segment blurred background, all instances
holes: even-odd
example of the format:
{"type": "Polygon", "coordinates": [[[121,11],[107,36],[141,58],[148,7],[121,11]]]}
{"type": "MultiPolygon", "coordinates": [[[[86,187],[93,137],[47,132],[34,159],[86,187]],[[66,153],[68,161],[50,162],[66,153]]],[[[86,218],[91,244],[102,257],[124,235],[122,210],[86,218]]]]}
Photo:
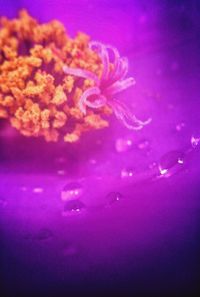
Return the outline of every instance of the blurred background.
{"type": "Polygon", "coordinates": [[[57,19],[65,24],[68,34],[74,37],[77,31],[82,31],[90,35],[92,40],[98,40],[116,46],[122,55],[128,57],[130,65],[129,74],[136,78],[136,86],[120,95],[121,100],[127,103],[140,119],[152,117],[152,123],[139,132],[130,132],[120,125],[115,118],[110,118],[110,127],[106,130],[88,133],[79,143],[70,146],[63,143],[46,143],[40,139],[31,139],[20,136],[8,128],[4,122],[0,122],[0,275],[2,297],[21,296],[82,296],[86,294],[100,295],[145,296],[198,296],[200,276],[199,261],[199,227],[200,191],[199,181],[200,167],[199,155],[200,131],[200,98],[200,57],[200,2],[196,0],[158,1],[115,0],[27,1],[0,0],[0,14],[13,19],[21,8],[26,8],[31,15],[43,22],[57,19]]]}

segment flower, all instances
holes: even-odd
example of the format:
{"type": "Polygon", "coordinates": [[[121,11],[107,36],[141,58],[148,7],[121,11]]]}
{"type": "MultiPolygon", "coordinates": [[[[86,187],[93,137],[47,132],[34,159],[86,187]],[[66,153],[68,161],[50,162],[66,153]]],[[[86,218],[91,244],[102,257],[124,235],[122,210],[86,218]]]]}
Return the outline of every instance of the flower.
{"type": "Polygon", "coordinates": [[[102,73],[100,79],[93,73],[76,68],[69,68],[66,64],[63,68],[63,70],[66,74],[70,74],[79,77],[91,79],[95,82],[96,85],[89,88],[83,93],[78,103],[79,107],[83,114],[86,114],[86,106],[90,108],[97,109],[107,105],[113,110],[116,116],[128,129],[139,130],[149,123],[150,123],[151,119],[144,121],[137,119],[126,106],[126,105],[118,100],[113,98],[116,94],[134,85],[135,81],[133,77],[126,78],[128,71],[128,59],[125,57],[120,57],[118,50],[114,47],[109,45],[105,45],[99,42],[94,41],[89,43],[89,47],[97,52],[101,59],[103,66],[102,73]],[[111,61],[111,55],[113,55],[113,61],[111,61]]]}

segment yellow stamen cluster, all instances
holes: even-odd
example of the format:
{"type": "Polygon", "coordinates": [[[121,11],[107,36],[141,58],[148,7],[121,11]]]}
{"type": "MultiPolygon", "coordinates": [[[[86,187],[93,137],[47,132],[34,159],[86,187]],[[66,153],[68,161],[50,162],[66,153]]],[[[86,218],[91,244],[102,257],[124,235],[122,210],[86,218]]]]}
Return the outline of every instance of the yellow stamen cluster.
{"type": "Polygon", "coordinates": [[[13,127],[19,130],[22,135],[27,136],[43,136],[46,141],[56,141],[60,138],[67,142],[74,142],[78,140],[83,132],[93,129],[99,129],[108,126],[108,122],[101,116],[111,113],[108,108],[103,108],[96,112],[89,110],[85,116],[79,109],[77,104],[83,92],[94,84],[93,80],[83,79],[69,75],[64,74],[62,66],[66,65],[72,68],[80,68],[94,73],[100,77],[102,70],[102,64],[97,54],[88,48],[89,37],[81,32],[73,39],[68,36],[64,27],[60,22],[54,20],[46,24],[40,24],[23,9],[19,14],[19,18],[9,20],[3,16],[0,20],[0,119],[8,119],[13,127]]]}

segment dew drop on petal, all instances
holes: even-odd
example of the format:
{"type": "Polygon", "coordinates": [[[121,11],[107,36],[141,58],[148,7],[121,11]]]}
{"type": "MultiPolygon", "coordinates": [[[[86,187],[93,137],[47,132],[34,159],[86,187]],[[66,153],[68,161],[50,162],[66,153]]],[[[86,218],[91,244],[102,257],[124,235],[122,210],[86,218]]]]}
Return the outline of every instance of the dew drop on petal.
{"type": "Polygon", "coordinates": [[[115,148],[118,153],[130,151],[129,150],[132,148],[133,144],[132,140],[129,138],[118,138],[115,143],[115,148]]]}
{"type": "Polygon", "coordinates": [[[107,202],[108,204],[112,204],[122,199],[123,197],[121,193],[117,192],[110,192],[106,197],[107,202]]]}
{"type": "Polygon", "coordinates": [[[125,168],[121,170],[121,178],[132,178],[134,174],[134,173],[133,169],[129,168],[125,168]]]}
{"type": "Polygon", "coordinates": [[[159,169],[161,175],[169,176],[180,169],[184,163],[184,153],[179,151],[170,151],[162,156],[158,165],[159,169]]]}
{"type": "Polygon", "coordinates": [[[193,148],[195,148],[200,145],[200,137],[192,136],[191,139],[191,144],[193,148]]]}
{"type": "Polygon", "coordinates": [[[79,213],[83,212],[86,208],[85,204],[81,201],[77,199],[73,199],[75,200],[70,200],[65,203],[64,208],[63,214],[64,216],[69,214],[72,213],[79,213]]]}
{"type": "Polygon", "coordinates": [[[74,199],[80,197],[83,193],[83,187],[81,183],[77,182],[70,182],[72,183],[67,183],[64,187],[61,193],[61,199],[64,201],[71,200],[69,199],[74,199]]]}
{"type": "Polygon", "coordinates": [[[50,239],[53,235],[52,231],[48,229],[44,228],[40,230],[36,236],[36,239],[39,240],[45,240],[50,239]]]}

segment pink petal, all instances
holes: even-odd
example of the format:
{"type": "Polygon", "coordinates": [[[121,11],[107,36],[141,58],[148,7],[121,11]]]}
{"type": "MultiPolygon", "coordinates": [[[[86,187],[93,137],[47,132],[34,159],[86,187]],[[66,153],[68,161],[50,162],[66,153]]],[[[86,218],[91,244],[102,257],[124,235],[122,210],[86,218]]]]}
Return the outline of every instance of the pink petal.
{"type": "Polygon", "coordinates": [[[75,76],[88,79],[91,79],[95,81],[98,86],[99,83],[99,78],[93,73],[89,71],[78,68],[71,68],[66,65],[64,65],[63,68],[64,73],[66,74],[75,76]]]}

